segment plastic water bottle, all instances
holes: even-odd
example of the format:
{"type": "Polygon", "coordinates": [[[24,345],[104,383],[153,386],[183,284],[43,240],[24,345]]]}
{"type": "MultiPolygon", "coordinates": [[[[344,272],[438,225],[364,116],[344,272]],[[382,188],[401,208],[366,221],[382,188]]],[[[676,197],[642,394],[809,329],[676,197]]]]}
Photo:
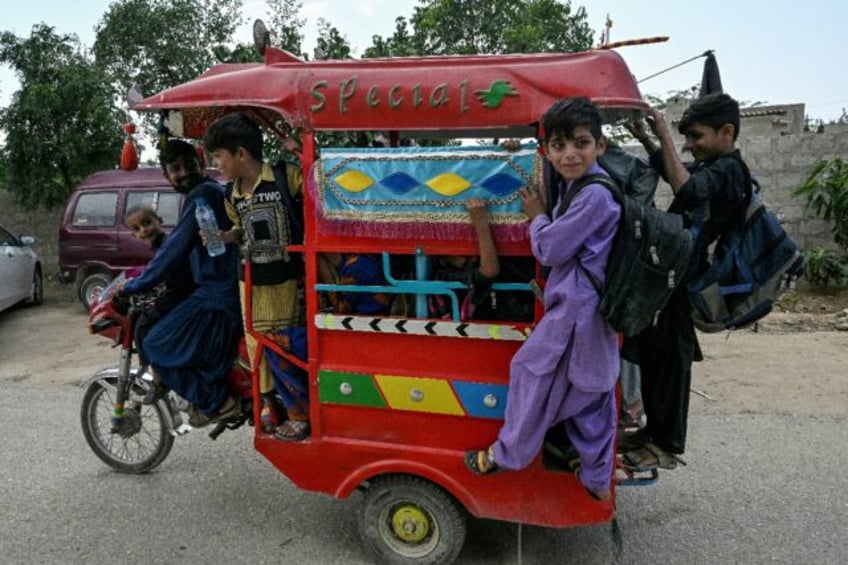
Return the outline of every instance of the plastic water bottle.
{"type": "Polygon", "coordinates": [[[220,237],[220,233],[214,213],[203,197],[196,200],[196,207],[195,214],[200,229],[205,236],[207,250],[210,256],[214,257],[225,253],[225,246],[220,237]]]}

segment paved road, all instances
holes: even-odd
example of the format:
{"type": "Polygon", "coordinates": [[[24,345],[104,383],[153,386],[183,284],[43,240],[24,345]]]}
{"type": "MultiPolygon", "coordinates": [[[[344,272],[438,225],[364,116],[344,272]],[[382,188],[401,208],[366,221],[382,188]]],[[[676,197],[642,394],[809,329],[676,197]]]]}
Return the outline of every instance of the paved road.
{"type": "MultiPolygon", "coordinates": [[[[124,476],[108,470],[89,450],[80,430],[78,411],[82,392],[72,381],[22,373],[0,355],[0,478],[0,563],[229,563],[356,564],[372,562],[355,534],[359,495],[343,501],[299,491],[253,450],[248,430],[227,432],[215,443],[199,432],[178,439],[170,456],[155,472],[144,476],[124,476]]],[[[619,523],[624,537],[624,564],[843,563],[848,552],[848,492],[845,478],[848,467],[848,418],[765,413],[709,413],[694,402],[687,467],[663,474],[657,486],[619,490],[619,523]]],[[[599,564],[613,561],[609,527],[556,530],[472,519],[460,564],[599,564]]],[[[0,348],[10,347],[11,324],[26,316],[0,317],[0,348]]],[[[32,355],[51,355],[50,350],[33,346],[32,355]]]]}

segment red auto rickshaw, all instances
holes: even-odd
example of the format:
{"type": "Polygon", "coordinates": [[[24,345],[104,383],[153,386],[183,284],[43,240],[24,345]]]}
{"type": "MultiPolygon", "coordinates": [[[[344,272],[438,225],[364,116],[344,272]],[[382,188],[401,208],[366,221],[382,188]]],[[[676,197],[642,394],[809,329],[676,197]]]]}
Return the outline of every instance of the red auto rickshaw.
{"type": "MultiPolygon", "coordinates": [[[[363,539],[382,560],[395,563],[449,563],[458,556],[465,536],[465,510],[477,517],[560,528],[609,522],[615,515],[615,500],[593,501],[571,472],[542,452],[525,471],[480,477],[469,472],[462,461],[465,450],[491,444],[500,427],[506,398],[509,361],[533,327],[533,320],[468,321],[459,318],[454,288],[428,279],[428,264],[435,255],[474,255],[478,251],[461,203],[471,195],[487,197],[499,254],[509,258],[532,257],[517,195],[519,188],[540,182],[541,153],[532,142],[516,152],[477,143],[436,147],[411,147],[405,140],[539,138],[538,119],[553,102],[563,97],[587,96],[597,103],[610,123],[636,119],[647,107],[625,62],[616,52],[604,50],[567,54],[425,57],[304,62],[281,50],[264,45],[264,64],[220,64],[196,79],[141,100],[133,110],[159,111],[172,135],[200,139],[210,121],[232,111],[245,111],[271,133],[301,135],[305,191],[305,243],[289,250],[302,252],[307,267],[304,284],[308,335],[308,360],[277,352],[308,371],[312,434],[303,442],[282,442],[256,428],[254,447],[300,488],[341,498],[361,489],[365,495],[360,524],[363,539]],[[360,290],[391,293],[414,307],[390,316],[337,315],[319,310],[319,294],[339,289],[318,282],[315,258],[325,252],[381,254],[388,285],[360,290]],[[375,149],[332,148],[320,143],[324,133],[385,132],[390,147],[375,149]],[[451,303],[452,319],[427,319],[426,297],[440,294],[451,303]],[[401,260],[410,266],[403,277],[393,267],[401,260]]],[[[525,280],[503,283],[503,291],[532,293],[538,266],[525,280]]],[[[264,347],[277,347],[256,333],[264,347]]],[[[535,320],[542,315],[541,305],[536,300],[535,320]]]]}

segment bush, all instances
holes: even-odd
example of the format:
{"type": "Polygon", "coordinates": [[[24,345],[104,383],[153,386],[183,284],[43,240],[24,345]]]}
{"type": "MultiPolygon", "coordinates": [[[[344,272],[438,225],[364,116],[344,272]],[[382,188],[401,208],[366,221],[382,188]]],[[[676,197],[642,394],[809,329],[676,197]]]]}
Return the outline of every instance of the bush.
{"type": "Polygon", "coordinates": [[[836,158],[831,160],[823,160],[816,164],[808,178],[804,182],[793,194],[793,196],[804,196],[807,200],[806,208],[814,210],[817,217],[833,222],[832,231],[835,243],[846,253],[848,253],[848,163],[836,158]]]}
{"type": "Polygon", "coordinates": [[[806,268],[805,276],[812,286],[827,287],[832,282],[841,287],[848,287],[848,163],[837,158],[830,160],[823,160],[815,165],[809,176],[799,188],[792,195],[807,198],[806,208],[813,210],[816,216],[832,223],[833,241],[842,249],[842,254],[821,247],[805,250],[806,268]]]}
{"type": "Polygon", "coordinates": [[[821,287],[828,287],[832,281],[841,287],[848,286],[848,263],[844,262],[838,253],[832,250],[821,247],[804,250],[805,262],[805,277],[811,285],[821,287]]]}

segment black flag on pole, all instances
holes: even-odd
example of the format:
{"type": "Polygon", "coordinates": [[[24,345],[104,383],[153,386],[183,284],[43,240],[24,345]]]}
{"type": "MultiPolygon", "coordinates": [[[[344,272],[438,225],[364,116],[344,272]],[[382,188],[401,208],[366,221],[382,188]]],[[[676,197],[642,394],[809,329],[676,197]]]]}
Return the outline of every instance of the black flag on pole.
{"type": "Polygon", "coordinates": [[[720,74],[717,61],[712,50],[703,53],[706,57],[703,70],[702,80],[698,97],[702,97],[708,94],[719,93],[723,92],[720,74]]]}

